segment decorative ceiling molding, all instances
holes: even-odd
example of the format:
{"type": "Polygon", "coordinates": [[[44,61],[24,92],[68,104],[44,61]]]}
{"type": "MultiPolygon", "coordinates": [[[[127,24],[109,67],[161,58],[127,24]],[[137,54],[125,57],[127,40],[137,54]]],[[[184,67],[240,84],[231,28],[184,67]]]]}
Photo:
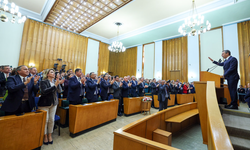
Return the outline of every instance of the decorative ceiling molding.
{"type": "Polygon", "coordinates": [[[87,31],[83,31],[83,32],[79,34],[86,37],[88,37],[99,40],[100,41],[104,43],[110,44],[110,40],[106,38],[95,34],[87,31]]]}

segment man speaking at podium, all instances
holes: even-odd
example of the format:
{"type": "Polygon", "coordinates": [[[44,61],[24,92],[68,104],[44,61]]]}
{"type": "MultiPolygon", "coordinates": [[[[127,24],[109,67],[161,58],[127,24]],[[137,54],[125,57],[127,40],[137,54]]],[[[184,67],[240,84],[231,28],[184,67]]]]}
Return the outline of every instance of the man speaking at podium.
{"type": "Polygon", "coordinates": [[[222,56],[225,60],[224,62],[220,63],[215,61],[209,57],[208,57],[213,63],[218,65],[219,66],[223,66],[224,72],[224,77],[227,81],[230,94],[231,99],[231,103],[229,105],[225,105],[225,108],[232,109],[238,109],[237,100],[237,85],[240,78],[239,79],[238,68],[238,62],[236,58],[232,56],[231,57],[231,52],[228,50],[223,50],[222,52],[222,56]]]}

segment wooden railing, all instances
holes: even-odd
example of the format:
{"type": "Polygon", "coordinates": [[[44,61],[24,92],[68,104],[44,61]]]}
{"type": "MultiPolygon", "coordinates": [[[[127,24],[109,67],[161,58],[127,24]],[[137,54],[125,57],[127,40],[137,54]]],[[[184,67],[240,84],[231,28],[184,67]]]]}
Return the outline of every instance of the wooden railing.
{"type": "Polygon", "coordinates": [[[199,114],[201,127],[202,131],[203,141],[204,144],[207,144],[208,148],[208,150],[233,150],[233,147],[228,134],[223,120],[220,112],[216,95],[215,86],[215,82],[213,81],[208,81],[204,82],[195,82],[196,95],[196,99],[198,104],[199,114]]]}

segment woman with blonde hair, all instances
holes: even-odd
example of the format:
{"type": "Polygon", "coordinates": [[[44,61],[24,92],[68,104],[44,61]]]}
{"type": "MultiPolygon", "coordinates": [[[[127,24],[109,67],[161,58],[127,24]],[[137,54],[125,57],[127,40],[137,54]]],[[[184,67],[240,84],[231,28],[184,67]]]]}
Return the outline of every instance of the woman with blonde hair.
{"type": "Polygon", "coordinates": [[[54,69],[46,69],[43,75],[43,79],[40,83],[40,86],[41,96],[38,103],[38,109],[44,110],[47,111],[47,115],[46,120],[44,138],[44,145],[53,144],[52,135],[54,124],[54,119],[58,102],[57,92],[61,93],[61,89],[62,91],[60,84],[62,84],[64,80],[62,80],[60,81],[58,77],[55,81],[54,79],[55,77],[55,73],[54,69]]]}

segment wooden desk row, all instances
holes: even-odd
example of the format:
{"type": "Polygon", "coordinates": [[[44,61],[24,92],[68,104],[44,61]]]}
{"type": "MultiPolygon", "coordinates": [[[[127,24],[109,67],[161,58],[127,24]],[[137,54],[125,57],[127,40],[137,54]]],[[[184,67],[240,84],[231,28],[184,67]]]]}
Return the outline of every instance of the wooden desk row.
{"type": "Polygon", "coordinates": [[[172,144],[167,141],[164,143],[169,143],[169,145],[163,144],[160,140],[155,138],[155,133],[159,133],[159,129],[164,132],[165,131],[169,131],[164,134],[166,137],[170,135],[170,132],[173,133],[180,131],[187,127],[199,122],[197,111],[197,103],[193,102],[192,103],[182,104],[184,105],[175,106],[153,114],[143,118],[130,124],[123,127],[114,132],[114,140],[113,149],[116,150],[139,150],[137,149],[146,150],[177,150],[176,148],[169,146],[172,144]],[[183,118],[180,122],[178,117],[175,116],[187,114],[184,119],[183,118]]]}
{"type": "Polygon", "coordinates": [[[24,115],[20,116],[13,115],[0,117],[0,148],[2,150],[28,150],[38,148],[42,146],[43,142],[44,132],[46,120],[46,111],[40,110],[39,109],[36,113],[34,112],[25,113],[24,115]]]}
{"type": "Polygon", "coordinates": [[[90,129],[99,125],[101,125],[108,122],[116,120],[117,116],[119,100],[112,100],[108,101],[104,101],[92,103],[90,103],[83,105],[69,105],[69,128],[70,134],[72,137],[77,136],[77,135],[82,133],[88,129],[90,129]]]}

